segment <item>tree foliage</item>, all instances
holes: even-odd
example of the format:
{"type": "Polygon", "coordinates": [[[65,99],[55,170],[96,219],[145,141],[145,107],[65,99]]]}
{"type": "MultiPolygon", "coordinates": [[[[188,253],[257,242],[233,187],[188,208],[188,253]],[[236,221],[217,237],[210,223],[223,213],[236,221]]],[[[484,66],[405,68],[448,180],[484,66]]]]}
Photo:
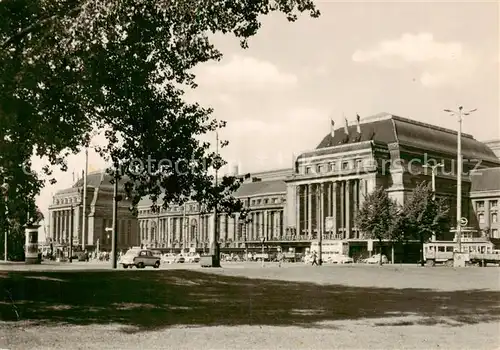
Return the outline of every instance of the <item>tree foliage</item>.
{"type": "Polygon", "coordinates": [[[0,196],[0,205],[4,210],[0,210],[0,255],[1,259],[4,259],[4,242],[5,234],[8,233],[8,260],[13,261],[20,261],[24,260],[25,248],[25,233],[24,228],[26,224],[36,223],[42,220],[43,216],[32,199],[25,200],[15,197],[6,201],[6,196],[0,196]],[[5,210],[6,206],[9,210],[5,210]]]}
{"type": "MultiPolygon", "coordinates": [[[[406,239],[418,240],[421,245],[421,253],[423,254],[423,243],[429,241],[433,234],[438,235],[449,231],[449,208],[443,199],[434,199],[434,194],[431,185],[426,182],[422,182],[415,187],[408,199],[404,204],[401,215],[402,221],[404,228],[406,239]]],[[[421,255],[421,262],[423,265],[423,255],[421,255]]]]}
{"type": "MultiPolygon", "coordinates": [[[[398,216],[398,206],[396,202],[389,197],[387,191],[382,187],[376,189],[365,197],[356,217],[356,224],[359,230],[368,238],[376,240],[382,245],[382,241],[389,240],[399,239],[400,231],[398,216]]],[[[380,254],[380,261],[382,261],[382,254],[380,254]]]]}
{"type": "Polygon", "coordinates": [[[185,90],[197,87],[192,69],[200,63],[221,59],[222,54],[210,41],[212,33],[232,34],[240,40],[243,48],[247,47],[247,40],[259,31],[262,16],[274,12],[281,12],[292,22],[300,12],[308,12],[313,18],[320,15],[311,0],[260,0],[250,1],[230,0],[4,0],[0,4],[0,179],[11,184],[11,194],[24,198],[34,198],[54,165],[66,169],[65,157],[88,143],[93,129],[106,130],[107,145],[98,151],[121,171],[129,180],[127,189],[135,204],[146,194],[156,201],[160,196],[165,204],[193,199],[212,207],[217,203],[236,211],[241,203],[231,198],[234,189],[238,187],[238,180],[226,176],[214,187],[213,169],[221,167],[224,163],[211,148],[209,143],[200,140],[200,136],[225,126],[224,122],[215,119],[212,109],[186,102],[183,96],[185,90]],[[29,161],[33,153],[48,157],[51,166],[44,167],[44,174],[32,174],[29,161]],[[148,158],[155,160],[151,167],[138,166],[139,160],[143,165],[148,158]],[[24,161],[26,171],[19,170],[24,161]]]}

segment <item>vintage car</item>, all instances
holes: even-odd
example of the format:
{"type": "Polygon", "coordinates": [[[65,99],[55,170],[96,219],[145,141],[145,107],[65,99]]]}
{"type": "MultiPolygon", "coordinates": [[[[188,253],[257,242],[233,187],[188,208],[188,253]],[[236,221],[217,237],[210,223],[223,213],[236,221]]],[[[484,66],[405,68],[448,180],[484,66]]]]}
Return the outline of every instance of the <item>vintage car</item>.
{"type": "Polygon", "coordinates": [[[155,256],[151,250],[145,249],[141,249],[134,248],[127,251],[122,257],[119,263],[125,268],[134,266],[138,268],[145,268],[146,266],[150,266],[156,268],[160,268],[160,260],[161,260],[159,256],[155,256]]]}

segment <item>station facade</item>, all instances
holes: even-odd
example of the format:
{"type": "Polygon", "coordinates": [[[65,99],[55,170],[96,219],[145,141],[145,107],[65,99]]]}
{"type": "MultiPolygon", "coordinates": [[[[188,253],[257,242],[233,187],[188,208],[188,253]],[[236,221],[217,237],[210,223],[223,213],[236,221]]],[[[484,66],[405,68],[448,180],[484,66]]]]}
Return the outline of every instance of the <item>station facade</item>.
{"type": "MultiPolygon", "coordinates": [[[[451,221],[456,223],[456,177],[457,135],[455,131],[385,113],[371,117],[347,123],[339,128],[333,128],[313,150],[303,152],[295,160],[293,168],[251,174],[243,183],[235,195],[242,200],[250,211],[250,220],[241,221],[237,214],[232,217],[221,213],[218,220],[221,251],[236,252],[245,248],[259,250],[263,244],[269,249],[276,247],[302,249],[308,247],[322,234],[324,239],[349,241],[350,252],[365,248],[368,242],[355,225],[356,216],[364,197],[376,188],[382,186],[388,191],[391,197],[403,204],[417,184],[423,181],[431,181],[431,170],[423,165],[443,163],[436,176],[436,194],[449,200],[451,221]]],[[[145,246],[163,248],[200,250],[206,251],[211,244],[213,216],[202,212],[196,203],[189,203],[183,208],[172,206],[157,213],[151,212],[151,203],[146,197],[139,205],[139,224],[140,240],[145,246]]],[[[468,218],[480,228],[470,196],[479,196],[476,181],[480,176],[469,176],[471,172],[500,166],[500,160],[491,148],[467,134],[462,134],[463,173],[462,198],[463,216],[468,218]]]]}
{"type": "MultiPolygon", "coordinates": [[[[242,252],[246,250],[260,250],[263,245],[269,250],[294,248],[298,252],[303,251],[320,238],[348,242],[350,254],[366,248],[367,240],[355,225],[357,213],[366,195],[378,187],[383,186],[393,198],[403,204],[418,183],[431,180],[431,170],[423,165],[444,164],[436,173],[436,195],[449,201],[451,222],[456,222],[456,177],[457,135],[456,131],[381,112],[374,116],[345,123],[338,128],[333,127],[314,149],[304,152],[294,159],[293,167],[243,175],[243,183],[235,194],[248,208],[250,215],[243,221],[237,213],[232,216],[220,213],[217,220],[221,252],[242,252]]],[[[144,197],[138,205],[138,217],[134,218],[128,210],[129,203],[120,201],[119,218],[119,247],[138,245],[174,252],[187,251],[207,252],[213,240],[214,217],[197,203],[189,202],[182,206],[172,204],[156,213],[151,210],[152,201],[144,197]]],[[[496,148],[498,142],[483,143],[466,134],[462,134],[463,173],[462,216],[469,218],[470,224],[491,237],[498,236],[497,208],[500,195],[500,169],[500,162],[496,148]]],[[[109,245],[105,228],[111,225],[112,187],[105,174],[88,174],[88,233],[78,238],[94,248],[98,239],[103,250],[109,245]]],[[[71,205],[65,198],[78,198],[76,194],[83,184],[77,183],[73,188],[58,192],[51,207],[51,237],[58,242],[68,235],[61,223],[71,205]]],[[[81,232],[81,223],[76,219],[75,232],[81,232]]]]}

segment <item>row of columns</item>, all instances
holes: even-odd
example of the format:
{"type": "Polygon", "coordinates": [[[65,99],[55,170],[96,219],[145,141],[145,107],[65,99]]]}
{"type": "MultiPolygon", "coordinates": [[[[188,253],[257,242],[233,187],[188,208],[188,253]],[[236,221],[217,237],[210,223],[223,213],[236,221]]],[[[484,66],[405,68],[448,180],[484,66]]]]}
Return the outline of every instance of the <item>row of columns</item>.
{"type": "MultiPolygon", "coordinates": [[[[212,215],[202,215],[196,219],[179,217],[172,217],[142,220],[139,223],[139,232],[141,244],[171,247],[177,246],[180,242],[186,248],[195,243],[207,243],[211,241],[211,221],[212,215]],[[178,243],[174,244],[176,240],[178,243]]],[[[282,237],[283,231],[283,210],[264,210],[260,211],[251,212],[248,222],[241,220],[238,213],[233,216],[225,214],[219,214],[218,219],[219,238],[226,242],[259,241],[263,236],[267,240],[271,240],[282,237]]]]}
{"type": "Polygon", "coordinates": [[[74,207],[73,209],[69,208],[62,209],[56,210],[51,211],[51,217],[52,221],[51,226],[51,237],[54,242],[59,243],[69,243],[72,230],[73,232],[73,240],[78,238],[81,243],[81,233],[79,229],[80,225],[80,207],[74,207]]]}
{"type": "Polygon", "coordinates": [[[185,247],[196,242],[208,242],[209,228],[208,230],[209,216],[203,216],[199,217],[199,220],[187,217],[171,217],[143,220],[139,221],[139,232],[141,244],[152,245],[156,244],[162,246],[173,247],[174,244],[181,244],[185,247]]]}
{"type": "Polygon", "coordinates": [[[354,226],[356,214],[362,202],[363,196],[366,195],[367,186],[364,180],[358,179],[349,180],[329,181],[318,183],[311,183],[303,185],[297,185],[296,190],[296,221],[297,235],[302,236],[308,239],[316,239],[319,234],[328,234],[334,239],[347,239],[358,238],[359,234],[357,230],[354,226]],[[332,222],[332,227],[326,227],[326,219],[328,216],[332,222]]]}
{"type": "Polygon", "coordinates": [[[257,241],[263,238],[267,240],[272,240],[277,238],[281,238],[283,234],[283,210],[264,210],[260,211],[251,212],[250,215],[251,220],[248,226],[248,230],[246,240],[251,241],[257,241]]]}

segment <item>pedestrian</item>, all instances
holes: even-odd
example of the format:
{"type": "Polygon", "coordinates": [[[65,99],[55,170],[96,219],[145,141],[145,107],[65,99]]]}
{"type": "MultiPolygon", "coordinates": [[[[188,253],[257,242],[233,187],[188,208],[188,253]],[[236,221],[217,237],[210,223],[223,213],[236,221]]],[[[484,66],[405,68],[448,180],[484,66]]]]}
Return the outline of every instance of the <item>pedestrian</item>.
{"type": "Polygon", "coordinates": [[[319,266],[319,263],[318,265],[317,259],[316,252],[314,252],[313,255],[312,267],[314,265],[319,266]]]}

